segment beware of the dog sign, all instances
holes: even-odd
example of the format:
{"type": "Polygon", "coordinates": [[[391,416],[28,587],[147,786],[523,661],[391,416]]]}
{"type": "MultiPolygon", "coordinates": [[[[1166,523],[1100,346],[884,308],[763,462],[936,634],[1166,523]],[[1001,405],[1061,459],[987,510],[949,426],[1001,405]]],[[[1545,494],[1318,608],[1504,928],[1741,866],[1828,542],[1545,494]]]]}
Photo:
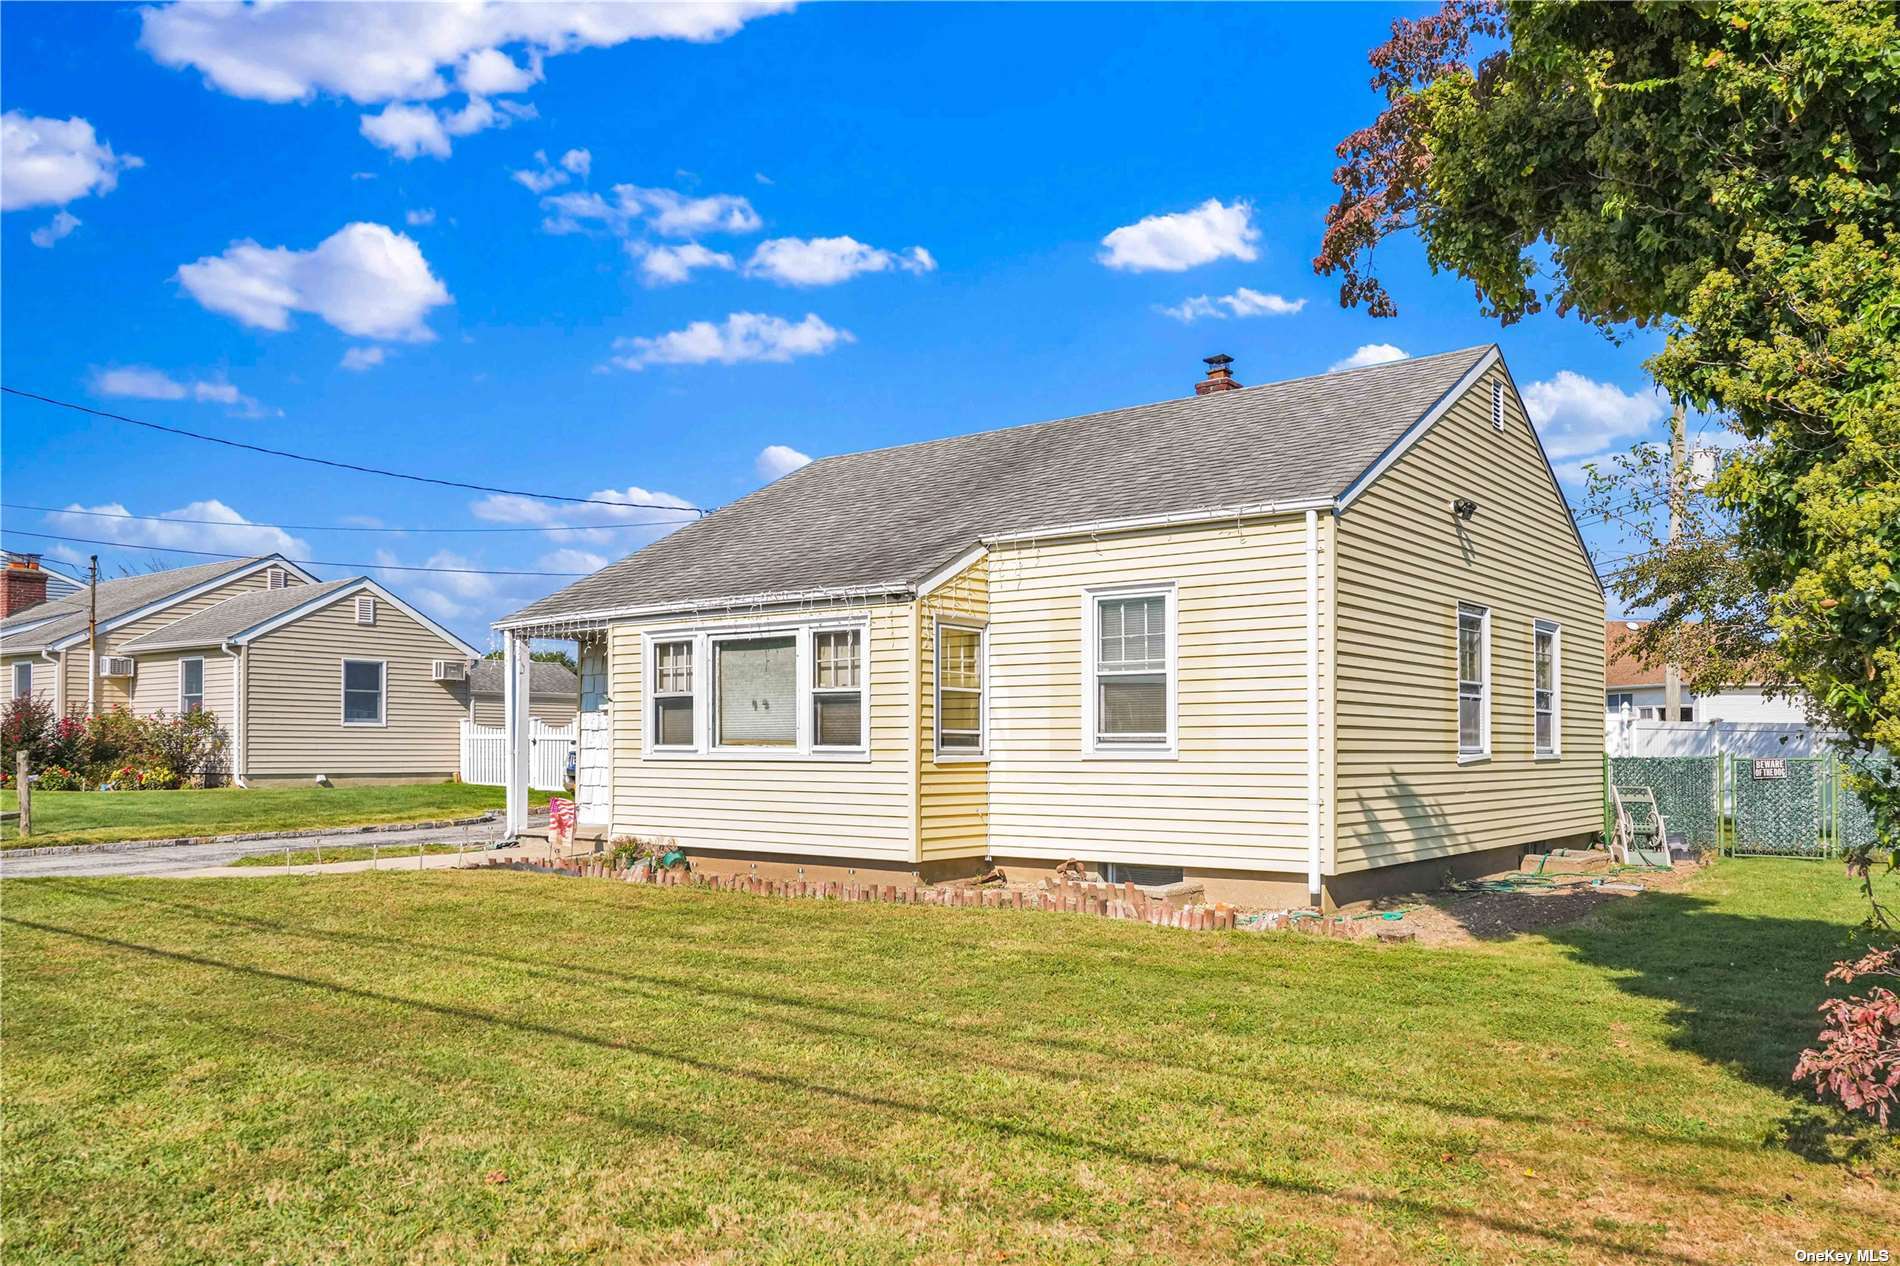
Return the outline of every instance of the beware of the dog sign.
{"type": "Polygon", "coordinates": [[[1786,779],[1788,773],[1786,758],[1766,758],[1752,760],[1752,775],[1755,780],[1786,779]]]}

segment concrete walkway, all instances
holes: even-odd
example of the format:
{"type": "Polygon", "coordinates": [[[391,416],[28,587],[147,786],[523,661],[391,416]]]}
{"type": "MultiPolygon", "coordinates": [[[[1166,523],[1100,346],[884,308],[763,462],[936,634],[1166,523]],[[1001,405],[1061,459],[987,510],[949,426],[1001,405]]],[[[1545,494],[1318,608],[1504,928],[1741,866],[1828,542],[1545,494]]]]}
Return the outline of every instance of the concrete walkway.
{"type": "MultiPolygon", "coordinates": [[[[122,852],[88,852],[12,858],[0,851],[0,879],[38,877],[158,876],[177,877],[219,875],[235,877],[262,877],[287,873],[283,866],[230,866],[239,857],[283,855],[286,844],[294,854],[317,849],[367,848],[377,844],[391,849],[441,843],[465,843],[471,856],[487,848],[503,833],[499,821],[473,825],[435,830],[352,831],[275,841],[259,840],[168,846],[122,852]]],[[[372,862],[368,861],[291,867],[292,873],[340,873],[371,868],[372,862]]],[[[422,868],[453,866],[461,859],[455,853],[422,856],[422,868]]],[[[377,869],[417,868],[417,857],[381,859],[377,869]]],[[[547,855],[545,846],[508,850],[508,856],[547,855]]]]}

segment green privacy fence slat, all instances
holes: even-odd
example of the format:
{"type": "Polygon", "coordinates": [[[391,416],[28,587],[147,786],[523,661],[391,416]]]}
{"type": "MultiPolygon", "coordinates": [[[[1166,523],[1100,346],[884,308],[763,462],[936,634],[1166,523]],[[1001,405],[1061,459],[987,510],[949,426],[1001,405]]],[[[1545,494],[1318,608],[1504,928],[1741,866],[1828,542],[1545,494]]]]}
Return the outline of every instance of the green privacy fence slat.
{"type": "Polygon", "coordinates": [[[1832,756],[1779,758],[1771,761],[1737,757],[1732,761],[1733,829],[1731,851],[1738,855],[1821,857],[1833,855],[1836,777],[1832,756]]]}
{"type": "MultiPolygon", "coordinates": [[[[1843,778],[1839,800],[1838,832],[1842,847],[1856,847],[1874,842],[1874,826],[1871,810],[1843,778]]],[[[1889,785],[1900,775],[1900,769],[1892,758],[1879,755],[1853,754],[1840,759],[1842,774],[1852,772],[1867,775],[1889,785]]]]}
{"type": "Polygon", "coordinates": [[[1717,785],[1720,757],[1614,757],[1609,760],[1609,778],[1615,786],[1647,786],[1652,790],[1671,837],[1691,844],[1713,847],[1717,842],[1717,785]]]}

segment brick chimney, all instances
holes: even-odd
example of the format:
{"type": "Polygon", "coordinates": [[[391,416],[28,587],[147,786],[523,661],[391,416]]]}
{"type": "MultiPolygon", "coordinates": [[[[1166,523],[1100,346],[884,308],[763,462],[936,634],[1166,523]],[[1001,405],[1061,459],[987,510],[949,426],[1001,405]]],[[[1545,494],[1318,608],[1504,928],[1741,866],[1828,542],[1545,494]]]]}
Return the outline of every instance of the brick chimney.
{"type": "Polygon", "coordinates": [[[9,552],[0,586],[0,617],[10,616],[43,603],[47,600],[48,575],[40,566],[40,555],[9,552]]]}
{"type": "Polygon", "coordinates": [[[1195,395],[1205,395],[1223,391],[1241,389],[1243,385],[1234,379],[1230,368],[1233,358],[1224,354],[1217,354],[1203,359],[1208,368],[1206,377],[1195,384],[1195,395]]]}

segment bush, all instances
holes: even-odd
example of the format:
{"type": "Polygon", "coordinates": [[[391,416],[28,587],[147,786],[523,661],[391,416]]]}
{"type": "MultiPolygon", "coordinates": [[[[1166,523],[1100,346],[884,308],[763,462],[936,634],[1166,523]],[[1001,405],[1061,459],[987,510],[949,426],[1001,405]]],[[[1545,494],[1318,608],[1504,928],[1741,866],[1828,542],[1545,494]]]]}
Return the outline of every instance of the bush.
{"type": "Polygon", "coordinates": [[[69,791],[84,790],[85,784],[80,774],[72,768],[60,765],[50,765],[39,771],[36,786],[39,791],[69,791]]]}
{"type": "Polygon", "coordinates": [[[78,766],[90,782],[95,784],[109,780],[115,772],[136,761],[144,749],[144,721],[121,706],[87,717],[79,743],[78,766]]]}
{"type": "MultiPolygon", "coordinates": [[[[1822,1048],[1804,1050],[1794,1071],[1794,1080],[1810,1080],[1818,1096],[1837,1098],[1849,1111],[1861,1111],[1887,1126],[1893,1106],[1900,1101],[1900,998],[1889,988],[1877,985],[1862,996],[1829,999],[1819,1008],[1828,1020],[1820,1035],[1822,1048]]],[[[1848,984],[1861,975],[1900,980],[1900,949],[1874,949],[1856,962],[1837,962],[1826,979],[1848,984]]]]}
{"type": "Polygon", "coordinates": [[[27,752],[30,762],[37,764],[42,760],[41,750],[55,727],[52,707],[38,695],[29,693],[9,700],[0,715],[0,762],[11,776],[16,768],[17,754],[22,751],[27,752]]]}
{"type": "Polygon", "coordinates": [[[162,712],[145,719],[141,754],[147,758],[153,773],[163,771],[169,778],[169,786],[189,784],[201,776],[222,757],[228,737],[213,713],[197,711],[168,716],[162,712]]]}

